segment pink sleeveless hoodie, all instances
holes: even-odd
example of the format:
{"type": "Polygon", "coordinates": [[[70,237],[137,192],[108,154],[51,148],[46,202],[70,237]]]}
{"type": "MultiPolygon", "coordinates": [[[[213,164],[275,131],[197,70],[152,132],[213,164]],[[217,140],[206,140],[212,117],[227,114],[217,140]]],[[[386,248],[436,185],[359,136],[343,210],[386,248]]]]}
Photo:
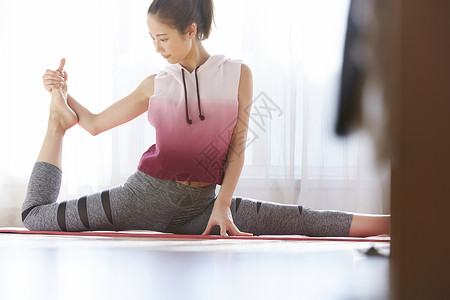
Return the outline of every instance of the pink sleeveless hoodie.
{"type": "Polygon", "coordinates": [[[149,148],[143,155],[138,166],[139,170],[153,177],[168,180],[203,182],[222,184],[224,169],[231,137],[238,115],[238,90],[240,78],[241,62],[227,58],[221,55],[214,55],[194,71],[190,73],[179,64],[170,65],[156,75],[154,93],[149,102],[148,118],[151,125],[156,129],[156,143],[149,148]]]}

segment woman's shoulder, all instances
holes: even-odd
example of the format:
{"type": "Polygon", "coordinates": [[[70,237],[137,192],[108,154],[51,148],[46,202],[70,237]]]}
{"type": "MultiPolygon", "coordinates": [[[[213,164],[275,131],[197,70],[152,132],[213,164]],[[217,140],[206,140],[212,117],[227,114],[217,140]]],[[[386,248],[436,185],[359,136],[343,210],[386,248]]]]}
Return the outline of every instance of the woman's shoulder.
{"type": "Polygon", "coordinates": [[[250,68],[247,64],[243,63],[241,63],[241,76],[251,76],[252,74],[252,72],[250,68]]]}
{"type": "Polygon", "coordinates": [[[153,89],[155,79],[157,75],[158,74],[153,74],[149,76],[144,79],[141,84],[142,85],[146,87],[152,87],[153,89]]]}
{"type": "Polygon", "coordinates": [[[253,92],[253,82],[251,69],[245,64],[243,62],[241,65],[241,70],[239,82],[238,95],[239,103],[244,107],[249,107],[251,104],[253,92]]]}
{"type": "Polygon", "coordinates": [[[241,62],[239,66],[239,80],[241,84],[243,81],[247,82],[252,80],[252,72],[250,68],[247,64],[241,62]]]}
{"type": "Polygon", "coordinates": [[[137,89],[144,93],[147,97],[151,97],[149,96],[153,95],[154,90],[154,86],[155,76],[156,78],[157,74],[152,74],[144,79],[138,87],[137,89]]]}

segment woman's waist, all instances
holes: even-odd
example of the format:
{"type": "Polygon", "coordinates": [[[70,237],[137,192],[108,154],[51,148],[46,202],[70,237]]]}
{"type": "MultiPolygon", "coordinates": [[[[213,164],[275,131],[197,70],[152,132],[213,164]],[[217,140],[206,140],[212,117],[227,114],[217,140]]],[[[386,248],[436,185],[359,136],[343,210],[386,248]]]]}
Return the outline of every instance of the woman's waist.
{"type": "Polygon", "coordinates": [[[201,182],[189,181],[181,181],[175,180],[175,182],[185,185],[197,187],[205,187],[210,185],[214,185],[214,183],[201,182]]]}

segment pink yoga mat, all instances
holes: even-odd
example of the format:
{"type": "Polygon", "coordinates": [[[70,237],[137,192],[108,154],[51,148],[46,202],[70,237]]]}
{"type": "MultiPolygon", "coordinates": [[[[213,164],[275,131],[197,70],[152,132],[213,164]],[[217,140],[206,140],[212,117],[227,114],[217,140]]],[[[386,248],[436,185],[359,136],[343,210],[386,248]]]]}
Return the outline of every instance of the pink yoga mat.
{"type": "Polygon", "coordinates": [[[360,242],[390,242],[390,237],[386,236],[378,236],[363,238],[357,238],[353,237],[349,238],[345,237],[312,237],[297,235],[272,235],[250,236],[234,236],[224,237],[216,235],[194,235],[172,234],[149,231],[96,231],[74,232],[48,231],[32,231],[22,228],[0,228],[0,233],[23,234],[57,235],[70,236],[83,236],[116,237],[138,238],[173,239],[194,240],[205,239],[203,240],[220,239],[232,239],[255,240],[275,240],[298,241],[337,241],[360,242]]]}

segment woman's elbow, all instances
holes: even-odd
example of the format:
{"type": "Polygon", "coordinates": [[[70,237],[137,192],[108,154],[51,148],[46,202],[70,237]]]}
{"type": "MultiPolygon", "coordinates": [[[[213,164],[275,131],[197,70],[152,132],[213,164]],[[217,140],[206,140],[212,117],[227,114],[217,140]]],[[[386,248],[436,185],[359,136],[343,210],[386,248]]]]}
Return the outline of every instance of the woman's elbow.
{"type": "Polygon", "coordinates": [[[95,136],[99,134],[101,132],[94,126],[87,126],[80,123],[79,125],[84,129],[90,134],[93,136],[95,136]]]}
{"type": "Polygon", "coordinates": [[[80,122],[80,126],[82,127],[93,136],[95,136],[102,132],[97,125],[95,119],[96,116],[94,114],[93,117],[88,121],[90,122],[83,123],[85,122],[80,122]]]}
{"type": "Polygon", "coordinates": [[[95,127],[94,127],[92,128],[91,128],[87,130],[92,136],[96,136],[100,133],[102,132],[95,127]]]}

